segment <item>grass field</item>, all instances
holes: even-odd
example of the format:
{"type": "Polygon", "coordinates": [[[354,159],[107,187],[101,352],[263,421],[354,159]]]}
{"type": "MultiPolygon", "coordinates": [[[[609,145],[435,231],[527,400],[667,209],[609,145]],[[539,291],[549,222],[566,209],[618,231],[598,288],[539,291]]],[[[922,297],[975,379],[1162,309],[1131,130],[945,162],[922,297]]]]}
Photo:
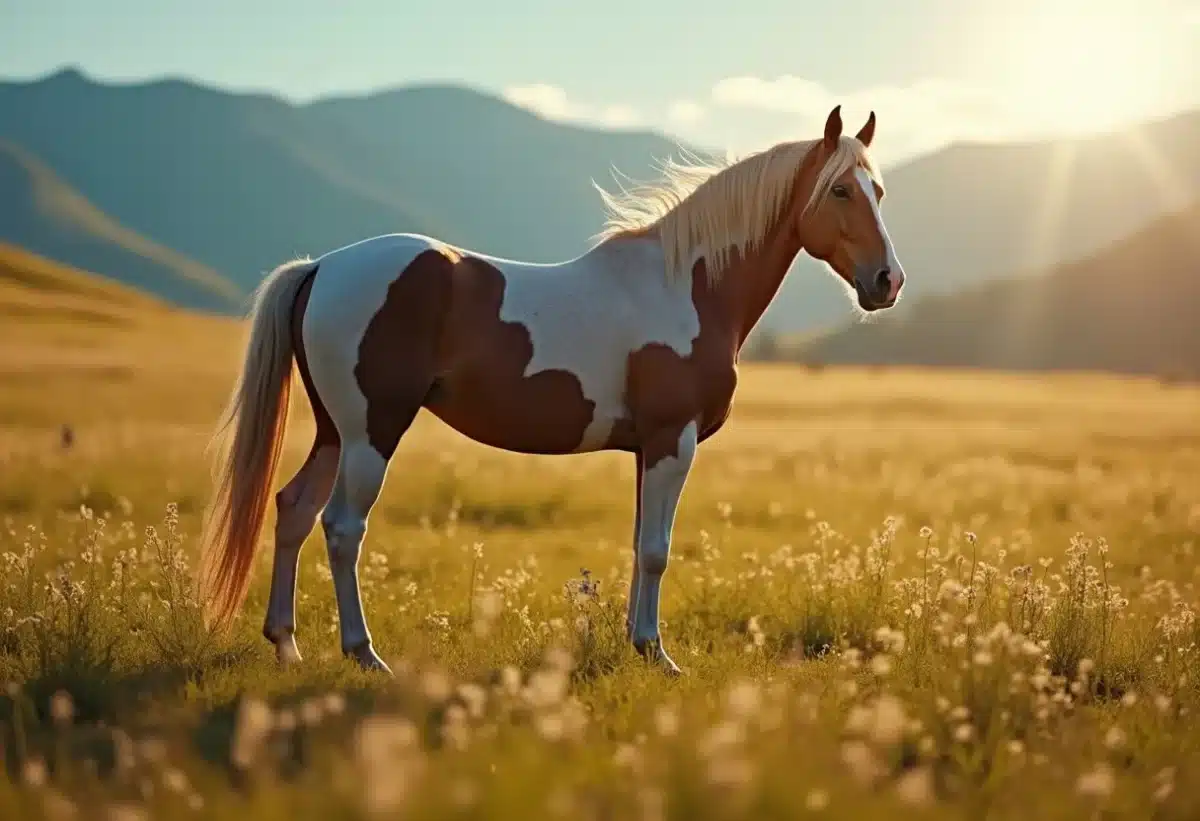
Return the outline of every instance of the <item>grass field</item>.
{"type": "MultiPolygon", "coordinates": [[[[368,621],[395,680],[362,673],[340,658],[332,591],[319,530],[302,555],[297,633],[304,664],[281,672],[261,635],[270,558],[269,539],[259,553],[251,595],[231,635],[206,633],[189,586],[198,522],[209,489],[203,448],[239,357],[240,327],[119,299],[83,299],[68,286],[0,280],[0,305],[19,305],[0,326],[0,684],[1,818],[452,818],[675,819],[760,818],[1197,818],[1200,804],[1195,554],[1200,526],[1200,388],[1149,381],[745,366],[732,423],[703,447],[683,499],[663,595],[664,642],[686,675],[668,680],[629,650],[620,634],[631,562],[632,458],[611,454],[559,458],[510,455],[471,444],[424,415],[402,444],[371,522],[361,568],[368,621]],[[73,446],[61,445],[61,425],[73,426],[73,446]]],[[[289,476],[310,440],[308,409],[294,410],[284,473],[289,476]]]]}

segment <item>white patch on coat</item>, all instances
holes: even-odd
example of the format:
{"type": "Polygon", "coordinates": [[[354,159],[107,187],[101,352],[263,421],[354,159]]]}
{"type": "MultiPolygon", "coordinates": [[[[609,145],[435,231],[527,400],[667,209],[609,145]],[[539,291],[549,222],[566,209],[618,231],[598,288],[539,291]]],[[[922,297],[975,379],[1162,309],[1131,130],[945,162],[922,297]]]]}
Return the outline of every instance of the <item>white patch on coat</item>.
{"type": "Polygon", "coordinates": [[[886,265],[889,270],[889,293],[887,298],[889,302],[894,300],[904,282],[905,277],[903,269],[897,257],[891,240],[885,225],[878,200],[876,196],[874,182],[866,169],[859,167],[855,172],[855,176],[870,205],[876,221],[877,227],[885,247],[886,265]]]}
{"type": "Polygon", "coordinates": [[[329,252],[318,259],[319,267],[312,286],[302,325],[302,339],[310,373],[321,399],[344,440],[366,436],[368,403],[354,374],[360,343],[371,321],[383,305],[399,270],[403,272],[420,253],[440,245],[423,237],[404,234],[391,234],[367,239],[329,252]]]}
{"type": "Polygon", "coordinates": [[[616,421],[629,415],[624,401],[628,355],[650,343],[664,344],[681,356],[688,356],[700,331],[699,318],[692,301],[690,277],[670,281],[657,274],[663,267],[662,246],[651,239],[619,240],[596,248],[580,257],[561,264],[544,266],[480,256],[501,271],[507,281],[499,318],[505,322],[520,322],[530,334],[534,354],[523,372],[526,378],[544,370],[564,370],[578,377],[584,397],[594,403],[593,418],[575,451],[588,453],[604,446],[616,421]]]}

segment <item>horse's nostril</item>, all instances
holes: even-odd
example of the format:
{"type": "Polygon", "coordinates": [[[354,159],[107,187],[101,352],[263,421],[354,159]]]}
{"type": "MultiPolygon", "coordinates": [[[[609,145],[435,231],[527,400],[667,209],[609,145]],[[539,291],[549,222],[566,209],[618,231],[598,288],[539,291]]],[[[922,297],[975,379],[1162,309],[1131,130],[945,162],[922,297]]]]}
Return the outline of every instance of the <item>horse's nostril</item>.
{"type": "Polygon", "coordinates": [[[889,293],[891,288],[890,274],[892,269],[884,267],[876,275],[874,284],[877,291],[883,293],[889,293]]]}

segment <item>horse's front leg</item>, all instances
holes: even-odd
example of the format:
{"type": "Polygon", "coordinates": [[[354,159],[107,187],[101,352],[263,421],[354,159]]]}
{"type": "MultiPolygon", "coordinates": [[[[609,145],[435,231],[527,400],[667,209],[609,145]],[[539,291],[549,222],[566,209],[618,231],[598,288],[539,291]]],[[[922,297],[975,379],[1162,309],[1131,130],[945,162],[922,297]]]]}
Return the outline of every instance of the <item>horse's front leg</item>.
{"type": "Polygon", "coordinates": [[[635,630],[640,576],[639,569],[638,546],[639,532],[641,524],[642,498],[644,467],[644,455],[639,451],[636,455],[636,469],[635,514],[632,535],[632,570],[627,605],[626,636],[631,639],[635,630]]]}
{"type": "Polygon", "coordinates": [[[695,456],[698,442],[697,424],[692,420],[682,429],[662,430],[647,438],[643,446],[643,467],[637,540],[638,586],[632,640],[635,648],[642,653],[652,652],[656,660],[670,673],[677,674],[681,672],[663,648],[659,632],[659,609],[661,581],[668,565],[673,525],[680,498],[695,456]]]}

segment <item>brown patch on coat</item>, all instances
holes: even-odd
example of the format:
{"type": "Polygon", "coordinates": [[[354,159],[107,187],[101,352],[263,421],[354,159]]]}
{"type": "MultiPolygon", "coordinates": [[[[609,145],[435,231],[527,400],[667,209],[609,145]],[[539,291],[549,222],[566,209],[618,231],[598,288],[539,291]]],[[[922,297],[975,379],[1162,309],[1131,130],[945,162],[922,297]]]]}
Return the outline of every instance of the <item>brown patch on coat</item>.
{"type": "Polygon", "coordinates": [[[384,302],[368,324],[360,342],[354,374],[367,404],[366,432],[371,445],[387,460],[394,453],[399,441],[419,411],[434,381],[440,337],[449,308],[456,255],[445,249],[431,249],[418,254],[400,273],[389,287],[384,302]]]}
{"type": "Polygon", "coordinates": [[[312,409],[316,430],[313,444],[305,464],[312,460],[317,451],[324,446],[340,446],[340,439],[338,431],[313,382],[303,341],[302,332],[303,321],[310,297],[312,288],[319,266],[315,266],[308,275],[299,288],[293,310],[291,328],[292,342],[296,367],[312,409]]]}
{"type": "Polygon", "coordinates": [[[522,323],[501,321],[500,314],[507,283],[502,272],[485,261],[440,244],[419,254],[392,283],[383,304],[369,323],[360,345],[356,377],[367,403],[367,432],[370,443],[387,459],[422,406],[455,429],[477,442],[517,452],[548,454],[570,453],[578,448],[593,417],[594,403],[585,398],[578,376],[563,370],[544,370],[526,377],[523,373],[534,355],[531,333],[522,323]]]}
{"type": "Polygon", "coordinates": [[[677,456],[681,433],[692,420],[698,424],[698,440],[702,441],[718,431],[728,417],[737,383],[736,365],[743,286],[735,277],[723,278],[715,287],[708,284],[705,261],[701,259],[694,265],[692,273],[692,300],[698,316],[700,331],[686,357],[662,343],[651,343],[629,353],[626,380],[626,404],[631,416],[629,425],[616,426],[610,439],[610,447],[641,450],[648,470],[662,459],[677,456]]]}
{"type": "Polygon", "coordinates": [[[577,451],[593,418],[595,403],[585,397],[580,379],[569,371],[558,369],[543,370],[526,377],[525,370],[535,353],[529,330],[522,323],[501,321],[500,314],[507,282],[502,272],[488,262],[472,256],[464,256],[453,266],[450,308],[446,317],[438,361],[436,388],[426,400],[425,407],[456,430],[481,443],[522,453],[563,454],[577,451]]]}

